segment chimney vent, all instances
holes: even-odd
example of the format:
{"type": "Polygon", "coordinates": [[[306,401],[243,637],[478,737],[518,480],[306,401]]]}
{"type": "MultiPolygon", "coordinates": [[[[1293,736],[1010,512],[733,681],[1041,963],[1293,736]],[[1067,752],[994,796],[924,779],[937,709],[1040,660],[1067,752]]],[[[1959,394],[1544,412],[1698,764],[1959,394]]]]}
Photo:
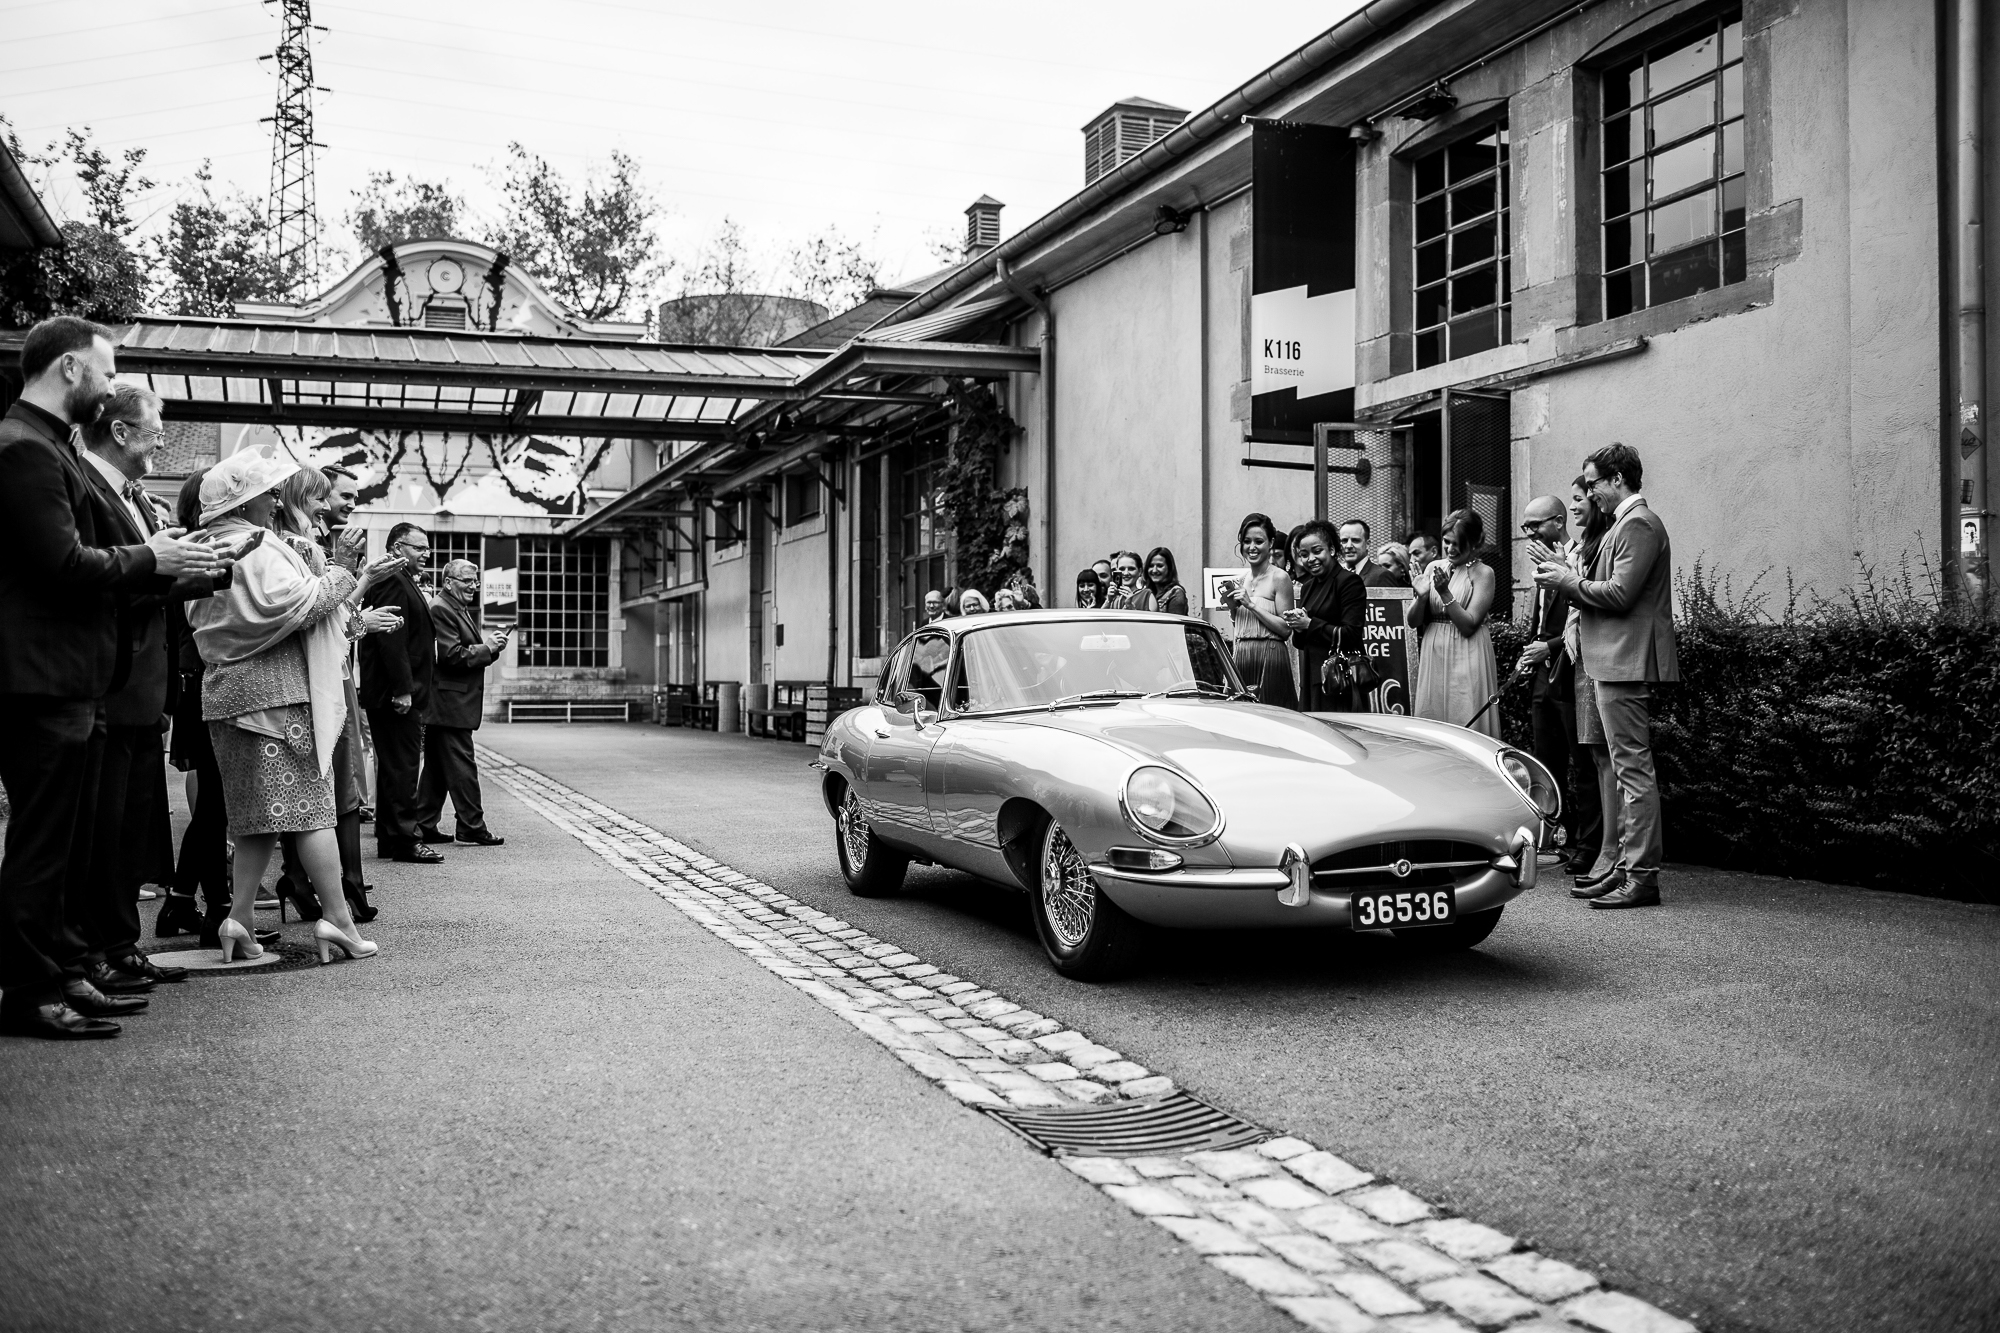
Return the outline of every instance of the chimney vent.
{"type": "Polygon", "coordinates": [[[983,195],[965,210],[967,220],[965,250],[968,258],[992,249],[1000,240],[1000,215],[1004,205],[990,196],[983,195]]]}
{"type": "Polygon", "coordinates": [[[1140,97],[1132,97],[1116,103],[1085,126],[1085,184],[1090,184],[1141,152],[1185,120],[1188,114],[1185,110],[1140,97]]]}

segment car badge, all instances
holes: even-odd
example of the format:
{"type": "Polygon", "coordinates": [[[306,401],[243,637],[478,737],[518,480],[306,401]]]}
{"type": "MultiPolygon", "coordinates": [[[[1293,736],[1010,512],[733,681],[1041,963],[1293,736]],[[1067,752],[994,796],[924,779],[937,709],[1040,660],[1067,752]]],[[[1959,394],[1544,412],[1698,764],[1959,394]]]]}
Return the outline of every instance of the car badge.
{"type": "Polygon", "coordinates": [[[1395,876],[1400,879],[1406,878],[1411,874],[1413,867],[1411,862],[1406,859],[1398,859],[1390,867],[1395,876]]]}

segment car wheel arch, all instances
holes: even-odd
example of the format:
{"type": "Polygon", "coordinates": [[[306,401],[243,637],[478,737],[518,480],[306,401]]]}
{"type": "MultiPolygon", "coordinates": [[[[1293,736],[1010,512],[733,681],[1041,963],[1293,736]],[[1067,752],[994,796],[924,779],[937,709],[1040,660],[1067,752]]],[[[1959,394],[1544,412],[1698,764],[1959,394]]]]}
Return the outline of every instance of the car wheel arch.
{"type": "Polygon", "coordinates": [[[1051,821],[1051,814],[1035,801],[1025,797],[1013,797],[1002,804],[996,823],[999,843],[1008,867],[1024,891],[1033,892],[1039,880],[1040,838],[1042,829],[1051,821]]]}

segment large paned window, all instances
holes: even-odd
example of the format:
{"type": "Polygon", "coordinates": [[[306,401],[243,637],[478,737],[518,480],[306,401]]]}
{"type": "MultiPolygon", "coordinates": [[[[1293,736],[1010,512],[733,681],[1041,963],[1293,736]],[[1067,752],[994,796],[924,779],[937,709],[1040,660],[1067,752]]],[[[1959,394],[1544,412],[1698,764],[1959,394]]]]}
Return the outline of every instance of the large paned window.
{"type": "Polygon", "coordinates": [[[528,667],[604,668],[609,665],[609,555],[606,540],[524,537],[519,540],[518,591],[518,665],[528,667]]]}
{"type": "Polygon", "coordinates": [[[1509,254],[1509,145],[1507,128],[1501,124],[1416,159],[1412,164],[1415,182],[1415,320],[1416,366],[1426,367],[1495,347],[1511,340],[1509,254]]]}
{"type": "Polygon", "coordinates": [[[1727,13],[1608,70],[1603,76],[1602,183],[1604,314],[1614,317],[1743,280],[1746,271],[1742,21],[1727,13]]]}
{"type": "Polygon", "coordinates": [[[914,446],[902,472],[900,497],[902,572],[902,602],[899,636],[910,632],[923,623],[923,598],[927,591],[947,588],[949,538],[939,477],[946,453],[941,445],[914,446]]]}

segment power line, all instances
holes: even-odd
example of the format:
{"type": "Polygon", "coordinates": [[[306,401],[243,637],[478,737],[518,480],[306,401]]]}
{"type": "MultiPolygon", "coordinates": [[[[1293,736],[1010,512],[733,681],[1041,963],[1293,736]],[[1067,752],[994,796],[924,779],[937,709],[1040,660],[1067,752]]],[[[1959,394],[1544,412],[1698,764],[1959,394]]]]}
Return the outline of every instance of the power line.
{"type": "MultiPolygon", "coordinates": [[[[18,34],[10,37],[11,44],[37,40],[47,40],[86,34],[101,37],[109,27],[125,28],[147,23],[188,19],[229,11],[241,11],[241,4],[226,4],[207,9],[173,14],[154,14],[139,18],[122,20],[113,25],[101,24],[49,33],[18,34]]],[[[37,6],[16,6],[15,13],[22,9],[37,6]]]]}
{"type": "MultiPolygon", "coordinates": [[[[142,51],[124,52],[99,52],[92,55],[64,61],[42,62],[10,69],[0,69],[0,77],[80,64],[95,64],[112,59],[137,58],[151,58],[165,53],[239,40],[261,40],[262,34],[239,36],[233,35],[214,37],[167,47],[153,47],[142,51]]],[[[161,73],[178,74],[186,71],[164,69],[161,73]]]]}

